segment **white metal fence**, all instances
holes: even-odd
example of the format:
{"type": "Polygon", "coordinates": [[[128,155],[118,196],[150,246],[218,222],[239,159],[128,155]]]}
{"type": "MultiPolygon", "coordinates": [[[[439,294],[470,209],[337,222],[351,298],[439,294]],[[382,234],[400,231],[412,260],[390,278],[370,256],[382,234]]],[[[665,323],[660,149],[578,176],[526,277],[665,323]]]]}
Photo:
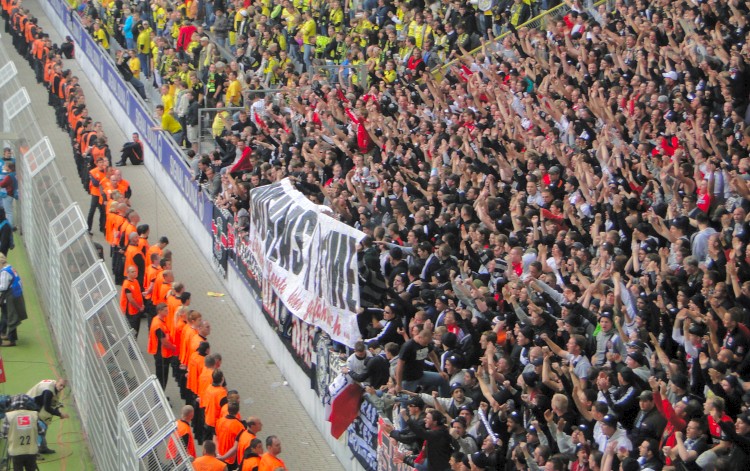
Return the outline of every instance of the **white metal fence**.
{"type": "Polygon", "coordinates": [[[57,158],[49,140],[40,130],[31,107],[29,94],[19,80],[16,67],[28,67],[24,64],[12,65],[5,51],[0,47],[0,82],[0,101],[2,105],[3,145],[15,149],[20,193],[14,221],[20,228],[49,322],[98,470],[129,471],[191,470],[192,466],[176,432],[175,418],[159,384],[146,365],[133,336],[119,308],[118,293],[109,273],[86,233],[87,227],[81,209],[72,198],[58,165],[75,165],[71,157],[57,158]]]}

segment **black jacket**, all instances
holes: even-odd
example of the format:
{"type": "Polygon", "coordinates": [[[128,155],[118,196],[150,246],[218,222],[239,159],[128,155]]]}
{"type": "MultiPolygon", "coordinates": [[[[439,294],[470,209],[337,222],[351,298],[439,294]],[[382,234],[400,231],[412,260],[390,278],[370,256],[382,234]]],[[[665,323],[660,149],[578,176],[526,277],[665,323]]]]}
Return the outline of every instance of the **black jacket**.
{"type": "Polygon", "coordinates": [[[378,389],[387,383],[390,375],[390,362],[386,359],[384,355],[380,354],[367,358],[365,361],[365,371],[360,374],[354,372],[350,372],[350,376],[357,382],[363,382],[367,381],[373,388],[378,389]]]}
{"type": "Polygon", "coordinates": [[[454,449],[453,440],[449,432],[447,427],[443,426],[434,430],[428,430],[420,423],[411,419],[407,422],[407,426],[419,440],[426,441],[426,455],[428,463],[428,471],[445,471],[450,469],[449,462],[450,457],[454,449]]]}

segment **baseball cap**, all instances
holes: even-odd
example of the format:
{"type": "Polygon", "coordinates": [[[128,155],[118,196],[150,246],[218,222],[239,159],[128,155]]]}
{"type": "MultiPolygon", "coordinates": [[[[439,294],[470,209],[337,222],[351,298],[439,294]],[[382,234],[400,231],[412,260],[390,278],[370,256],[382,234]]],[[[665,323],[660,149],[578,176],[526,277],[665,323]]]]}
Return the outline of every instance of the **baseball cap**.
{"type": "Polygon", "coordinates": [[[678,76],[677,72],[673,71],[671,71],[669,72],[664,73],[661,75],[665,78],[668,78],[676,81],[677,79],[678,81],[678,76]]]}
{"type": "Polygon", "coordinates": [[[425,404],[422,398],[418,396],[417,396],[410,398],[407,403],[407,405],[411,406],[415,406],[420,408],[424,408],[425,404]]]}
{"type": "Polygon", "coordinates": [[[490,466],[489,459],[483,452],[479,451],[470,455],[470,460],[476,467],[481,468],[486,468],[490,466]]]}
{"type": "Polygon", "coordinates": [[[516,411],[512,411],[508,416],[509,419],[519,424],[523,424],[523,416],[519,413],[516,411]]]}
{"type": "Polygon", "coordinates": [[[616,428],[618,423],[618,420],[616,416],[612,414],[606,414],[601,420],[602,423],[611,427],[616,428]]]}
{"type": "Polygon", "coordinates": [[[644,365],[647,364],[647,360],[645,356],[641,353],[636,351],[637,352],[632,352],[627,355],[629,357],[634,361],[640,365],[644,365]]]}
{"type": "Polygon", "coordinates": [[[451,393],[458,389],[460,389],[465,392],[465,388],[463,384],[457,382],[450,385],[451,393]]]}

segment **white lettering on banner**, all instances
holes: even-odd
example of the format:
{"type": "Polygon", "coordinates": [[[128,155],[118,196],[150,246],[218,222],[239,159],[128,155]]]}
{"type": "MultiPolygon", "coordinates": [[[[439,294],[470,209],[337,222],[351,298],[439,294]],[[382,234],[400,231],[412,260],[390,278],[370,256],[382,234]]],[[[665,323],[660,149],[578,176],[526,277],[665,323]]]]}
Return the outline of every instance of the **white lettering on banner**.
{"type": "Polygon", "coordinates": [[[248,249],[261,268],[261,277],[295,316],[324,330],[335,340],[352,346],[359,336],[356,321],[356,312],[359,306],[359,290],[357,273],[356,246],[364,234],[324,214],[323,208],[313,204],[294,188],[287,179],[280,182],[255,189],[250,193],[250,212],[251,216],[248,249]]]}

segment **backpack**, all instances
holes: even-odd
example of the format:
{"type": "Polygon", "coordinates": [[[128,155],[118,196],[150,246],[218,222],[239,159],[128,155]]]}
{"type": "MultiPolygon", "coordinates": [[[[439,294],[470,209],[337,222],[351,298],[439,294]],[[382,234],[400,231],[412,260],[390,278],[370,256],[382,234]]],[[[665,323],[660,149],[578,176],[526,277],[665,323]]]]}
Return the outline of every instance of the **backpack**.
{"type": "MultiPolygon", "coordinates": [[[[11,227],[10,239],[9,248],[11,250],[15,248],[14,237],[13,232],[11,227]]],[[[4,227],[9,224],[7,220],[3,220],[5,221],[0,222],[0,231],[4,227]]]]}

